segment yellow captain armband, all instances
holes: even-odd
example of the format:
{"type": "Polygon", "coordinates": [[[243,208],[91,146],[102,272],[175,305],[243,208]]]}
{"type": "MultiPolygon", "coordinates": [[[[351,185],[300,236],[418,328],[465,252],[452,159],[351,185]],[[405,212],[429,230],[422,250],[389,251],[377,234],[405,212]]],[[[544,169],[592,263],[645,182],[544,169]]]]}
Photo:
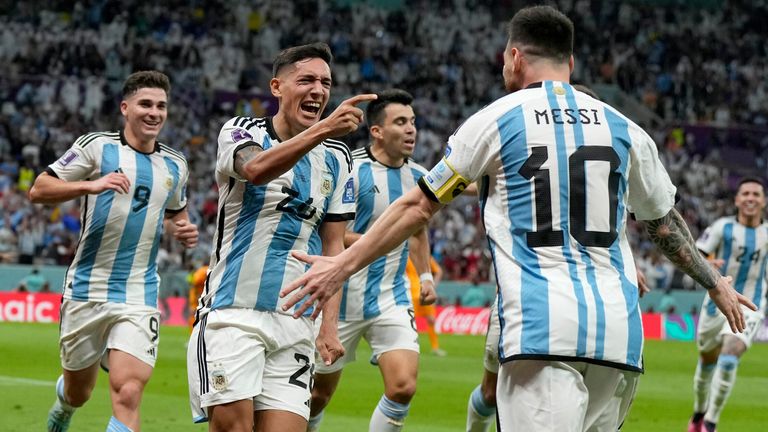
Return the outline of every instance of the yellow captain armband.
{"type": "Polygon", "coordinates": [[[424,183],[434,195],[440,203],[446,204],[450,202],[464,191],[471,181],[465,178],[452,167],[444,157],[432,170],[424,176],[424,183]]]}

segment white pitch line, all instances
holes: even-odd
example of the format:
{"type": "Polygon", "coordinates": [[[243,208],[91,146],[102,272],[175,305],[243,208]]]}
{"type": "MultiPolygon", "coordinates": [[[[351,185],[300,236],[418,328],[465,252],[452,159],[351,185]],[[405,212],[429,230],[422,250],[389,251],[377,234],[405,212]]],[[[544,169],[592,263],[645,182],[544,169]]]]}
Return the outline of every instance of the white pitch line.
{"type": "Polygon", "coordinates": [[[21,384],[37,386],[55,387],[56,382],[52,381],[48,381],[17,377],[0,375],[0,385],[12,385],[21,384]]]}

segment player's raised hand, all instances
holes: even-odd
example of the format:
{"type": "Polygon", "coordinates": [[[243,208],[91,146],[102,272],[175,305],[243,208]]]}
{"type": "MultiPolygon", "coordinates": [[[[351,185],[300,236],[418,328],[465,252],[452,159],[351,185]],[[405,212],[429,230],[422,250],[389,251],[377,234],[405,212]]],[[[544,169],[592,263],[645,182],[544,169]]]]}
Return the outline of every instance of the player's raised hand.
{"type": "Polygon", "coordinates": [[[434,283],[433,281],[426,280],[421,282],[420,295],[420,299],[419,297],[420,304],[424,306],[434,304],[437,300],[437,296],[434,283]]]}
{"type": "Polygon", "coordinates": [[[112,172],[96,180],[90,182],[89,194],[99,194],[105,191],[110,190],[124,194],[129,192],[131,183],[127,176],[121,172],[112,172]]]}
{"type": "Polygon", "coordinates": [[[199,234],[197,226],[184,219],[175,221],[175,228],[173,234],[174,238],[187,248],[193,248],[197,245],[199,234]]]}
{"type": "Polygon", "coordinates": [[[311,268],[303,275],[284,288],[280,293],[281,298],[295,291],[293,295],[281,308],[286,311],[308,296],[307,300],[294,312],[293,317],[298,319],[311,306],[315,306],[314,312],[311,317],[313,321],[319,314],[327,302],[341,287],[343,283],[347,278],[343,271],[343,264],[337,259],[338,255],[333,257],[310,255],[297,251],[291,251],[292,256],[302,262],[310,264],[311,268]]]}
{"type": "Polygon", "coordinates": [[[746,326],[743,310],[741,304],[756,312],[758,307],[752,303],[749,299],[736,291],[731,285],[732,277],[728,276],[719,278],[715,287],[708,290],[709,295],[718,308],[725,316],[733,333],[742,333],[746,326]]]}
{"type": "Polygon", "coordinates": [[[329,129],[328,136],[332,138],[344,136],[356,130],[363,121],[364,115],[363,110],[355,106],[360,103],[377,99],[377,94],[360,94],[345,100],[325,119],[320,122],[329,129]]]}

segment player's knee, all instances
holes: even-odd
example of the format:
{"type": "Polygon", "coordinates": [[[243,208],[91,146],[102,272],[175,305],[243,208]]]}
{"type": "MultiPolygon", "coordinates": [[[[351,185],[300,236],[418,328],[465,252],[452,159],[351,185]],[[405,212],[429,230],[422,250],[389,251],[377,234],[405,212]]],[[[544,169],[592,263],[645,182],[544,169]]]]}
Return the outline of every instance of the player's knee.
{"type": "Polygon", "coordinates": [[[482,386],[481,391],[482,396],[484,401],[486,405],[496,407],[496,397],[495,388],[490,388],[486,386],[482,386]]]}
{"type": "Polygon", "coordinates": [[[143,384],[138,380],[129,380],[124,383],[113,387],[113,393],[114,403],[133,410],[138,408],[143,391],[143,384]]]}
{"type": "Polygon", "coordinates": [[[330,392],[324,391],[324,389],[312,389],[311,406],[311,412],[313,416],[323,410],[329,403],[332,395],[330,392]]]}
{"type": "Polygon", "coordinates": [[[412,379],[402,379],[394,382],[390,389],[386,392],[387,397],[392,400],[401,403],[409,403],[415,394],[416,392],[416,380],[412,379]]]}

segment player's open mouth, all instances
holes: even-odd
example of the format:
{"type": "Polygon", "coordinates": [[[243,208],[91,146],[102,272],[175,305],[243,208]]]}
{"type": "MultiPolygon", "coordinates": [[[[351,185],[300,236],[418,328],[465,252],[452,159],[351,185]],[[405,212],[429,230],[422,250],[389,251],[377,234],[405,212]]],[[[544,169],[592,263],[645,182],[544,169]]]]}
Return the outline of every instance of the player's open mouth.
{"type": "Polygon", "coordinates": [[[304,111],[310,113],[314,115],[318,113],[320,111],[321,103],[319,102],[303,102],[300,107],[304,111]]]}
{"type": "Polygon", "coordinates": [[[144,122],[147,126],[154,127],[158,126],[160,123],[161,122],[156,122],[144,121],[144,122]]]}

